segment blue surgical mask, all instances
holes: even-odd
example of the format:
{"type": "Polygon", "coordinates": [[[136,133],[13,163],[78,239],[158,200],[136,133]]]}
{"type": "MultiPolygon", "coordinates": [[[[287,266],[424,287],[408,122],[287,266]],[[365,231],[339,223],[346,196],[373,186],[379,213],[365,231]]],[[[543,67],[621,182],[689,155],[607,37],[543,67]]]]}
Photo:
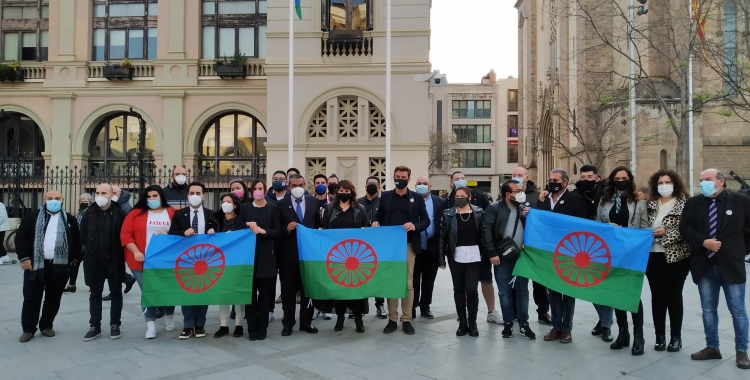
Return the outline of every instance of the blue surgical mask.
{"type": "Polygon", "coordinates": [[[149,208],[150,209],[156,209],[160,207],[161,205],[161,200],[159,199],[154,199],[150,200],[147,200],[147,205],[149,208]]]}
{"type": "Polygon", "coordinates": [[[715,181],[701,181],[700,184],[701,191],[702,193],[705,197],[709,197],[713,195],[717,190],[715,187],[715,181]]]}
{"type": "Polygon", "coordinates": [[[460,179],[455,181],[454,180],[454,185],[455,189],[459,189],[458,188],[467,186],[467,181],[464,179],[460,179]]]}
{"type": "Polygon", "coordinates": [[[417,185],[416,188],[416,192],[421,195],[424,195],[428,193],[429,189],[428,185],[417,185]]]}
{"type": "Polygon", "coordinates": [[[327,189],[327,186],[324,184],[320,184],[315,187],[315,191],[318,195],[322,195],[326,193],[327,189]]]}
{"type": "Polygon", "coordinates": [[[46,202],[46,209],[50,212],[55,213],[60,211],[62,205],[61,201],[57,200],[49,200],[47,201],[46,202]]]}
{"type": "Polygon", "coordinates": [[[519,182],[521,185],[522,187],[524,184],[524,177],[513,177],[512,180],[519,182]]]}

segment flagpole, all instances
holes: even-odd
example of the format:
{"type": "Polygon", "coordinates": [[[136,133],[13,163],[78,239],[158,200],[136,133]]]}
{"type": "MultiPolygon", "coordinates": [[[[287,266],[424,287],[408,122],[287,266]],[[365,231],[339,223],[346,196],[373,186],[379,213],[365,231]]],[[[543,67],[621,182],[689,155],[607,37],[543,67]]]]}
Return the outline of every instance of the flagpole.
{"type": "Polygon", "coordinates": [[[295,0],[289,0],[290,4],[289,9],[289,76],[288,80],[289,84],[288,93],[288,166],[289,168],[293,167],[293,145],[294,141],[293,136],[293,120],[294,90],[294,47],[293,49],[294,20],[295,0]]]}
{"type": "MultiPolygon", "coordinates": [[[[688,70],[688,129],[689,137],[688,135],[689,147],[689,186],[690,196],[694,195],[694,145],[693,122],[693,100],[692,96],[693,92],[693,60],[692,43],[689,47],[688,70]]],[[[689,35],[692,42],[692,31],[693,21],[691,16],[690,18],[689,31],[690,31],[689,35]]],[[[689,13],[692,17],[692,8],[689,13]]]]}
{"type": "Polygon", "coordinates": [[[386,143],[385,150],[386,172],[385,178],[386,184],[386,188],[390,189],[392,180],[391,165],[392,167],[391,158],[391,74],[392,76],[391,69],[392,60],[391,51],[391,15],[391,5],[392,0],[387,0],[386,15],[386,102],[385,131],[386,143]]]}

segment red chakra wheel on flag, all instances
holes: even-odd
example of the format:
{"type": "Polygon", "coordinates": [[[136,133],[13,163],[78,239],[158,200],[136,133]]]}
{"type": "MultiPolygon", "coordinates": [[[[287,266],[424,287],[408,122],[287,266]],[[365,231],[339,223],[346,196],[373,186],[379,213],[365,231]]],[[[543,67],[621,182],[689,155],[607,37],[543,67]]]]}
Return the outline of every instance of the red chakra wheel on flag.
{"type": "Polygon", "coordinates": [[[175,265],[175,270],[176,278],[181,288],[186,291],[192,293],[198,293],[203,292],[209,289],[218,282],[222,275],[226,264],[224,253],[216,246],[209,244],[198,244],[188,249],[177,257],[175,265]]]}
{"type": "Polygon", "coordinates": [[[348,239],[340,242],[333,246],[329,252],[326,259],[326,265],[329,276],[338,285],[349,288],[355,288],[363,285],[371,279],[377,270],[378,259],[375,250],[367,242],[357,239],[348,239]]]}
{"type": "Polygon", "coordinates": [[[607,277],[610,271],[612,263],[610,251],[605,241],[597,235],[589,232],[576,232],[566,235],[558,244],[554,253],[554,263],[557,274],[568,284],[579,287],[589,287],[597,285],[607,277]]]}

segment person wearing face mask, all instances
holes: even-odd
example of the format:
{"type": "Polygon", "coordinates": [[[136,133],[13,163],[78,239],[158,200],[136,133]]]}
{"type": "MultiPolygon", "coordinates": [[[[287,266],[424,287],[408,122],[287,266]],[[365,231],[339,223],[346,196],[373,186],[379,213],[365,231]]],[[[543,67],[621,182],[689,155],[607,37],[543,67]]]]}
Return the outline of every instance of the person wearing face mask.
{"type": "MultiPolygon", "coordinates": [[[[129,213],[125,219],[120,234],[120,240],[124,247],[125,260],[140,288],[143,289],[143,266],[146,259],[145,253],[152,238],[160,234],[167,234],[171,226],[171,220],[174,214],[174,209],[168,205],[162,189],[159,185],[151,185],[146,188],[133,208],[134,212],[129,213]]],[[[147,307],[144,312],[147,329],[145,339],[156,339],[156,307],[147,307]]],[[[166,331],[175,331],[175,325],[173,317],[175,306],[164,306],[165,313],[166,331]]]]}
{"type": "MultiPolygon", "coordinates": [[[[633,174],[626,166],[619,166],[614,169],[608,177],[600,203],[598,207],[596,221],[610,224],[616,227],[641,228],[648,228],[647,201],[637,200],[637,193],[633,174]]],[[[631,313],[634,327],[633,345],[631,351],[633,355],[642,355],[644,351],[643,322],[643,310],[642,303],[639,303],[638,313],[631,313]]],[[[617,339],[610,345],[610,349],[621,349],[630,345],[630,335],[628,329],[627,312],[617,309],[615,313],[619,331],[617,339]]],[[[610,336],[610,329],[612,318],[612,308],[607,306],[594,304],[600,319],[602,332],[601,336],[604,341],[611,341],[605,338],[610,336]]]]}
{"type": "Polygon", "coordinates": [[[429,227],[421,233],[422,237],[421,242],[421,249],[422,253],[416,256],[415,262],[413,279],[414,295],[414,303],[412,312],[412,316],[416,318],[416,307],[419,305],[421,316],[427,319],[435,319],[430,309],[432,301],[434,286],[439,266],[439,228],[444,208],[444,201],[438,197],[431,194],[431,188],[430,179],[425,176],[421,176],[417,180],[415,189],[417,193],[423,197],[430,222],[429,227]]]}
{"type": "MultiPolygon", "coordinates": [[[[326,204],[330,202],[331,198],[329,197],[327,184],[328,178],[325,174],[317,174],[313,177],[314,185],[314,195],[318,201],[317,208],[320,212],[326,204]]],[[[313,300],[315,309],[314,310],[313,319],[317,319],[320,315],[326,320],[332,319],[333,302],[329,300],[313,300]]],[[[334,173],[332,177],[336,178],[334,173]]]]}
{"type": "Polygon", "coordinates": [[[134,208],[129,203],[131,196],[130,192],[126,190],[122,189],[117,185],[113,185],[113,194],[112,201],[117,203],[127,214],[134,208]]]}
{"type": "Polygon", "coordinates": [[[743,259],[748,251],[745,241],[745,234],[750,226],[750,197],[726,191],[726,176],[717,169],[708,169],[700,174],[700,185],[701,195],[694,196],[687,201],[683,210],[679,231],[692,248],[692,257],[690,261],[690,270],[693,281],[697,284],[701,303],[703,324],[706,340],[706,348],[691,355],[691,360],[703,360],[722,359],[718,328],[719,321],[718,310],[720,292],[723,288],[727,306],[732,317],[735,337],[736,365],[742,369],[750,369],[750,360],[747,353],[748,347],[748,318],[745,303],[745,296],[747,276],[743,259]]]}
{"type": "Polygon", "coordinates": [[[187,173],[185,167],[178,166],[173,169],[170,183],[163,190],[169,205],[176,209],[180,209],[189,205],[188,198],[187,173]]]}
{"type": "MultiPolygon", "coordinates": [[[[365,187],[366,191],[366,195],[357,199],[357,203],[364,206],[367,211],[370,226],[375,220],[380,202],[380,181],[378,177],[371,176],[367,178],[365,187]]],[[[376,297],[375,300],[376,314],[379,319],[387,319],[387,313],[385,309],[385,299],[376,297]]]]}
{"type": "MultiPolygon", "coordinates": [[[[188,191],[187,195],[189,206],[176,211],[173,215],[168,233],[172,235],[190,237],[199,234],[213,234],[218,227],[216,221],[212,218],[214,211],[203,207],[203,203],[205,195],[205,185],[199,182],[192,182],[187,187],[188,191]]],[[[183,305],[181,307],[184,320],[183,323],[183,330],[178,339],[188,339],[191,337],[201,338],[206,336],[205,327],[208,305],[183,305]]]]}
{"type": "Polygon", "coordinates": [[[33,339],[38,327],[44,337],[54,337],[53,323],[59,309],[62,296],[69,272],[77,269],[82,258],[77,219],[62,209],[63,197],[58,190],[51,190],[45,194],[45,203],[40,209],[28,214],[22,219],[15,236],[16,251],[23,273],[23,302],[21,320],[23,332],[19,340],[23,344],[33,339]]]}
{"type": "MultiPolygon", "coordinates": [[[[463,173],[459,171],[457,171],[451,174],[451,183],[450,185],[452,190],[447,199],[444,206],[446,210],[455,206],[455,192],[458,187],[467,187],[467,182],[463,173]]],[[[487,208],[490,203],[485,195],[481,191],[475,190],[471,190],[471,204],[477,206],[483,210],[487,208]]]]}
{"type": "MultiPolygon", "coordinates": [[[[358,204],[356,198],[356,191],[354,185],[347,180],[342,180],[336,190],[337,194],[335,201],[326,205],[323,210],[321,220],[321,229],[342,229],[363,228],[369,226],[369,218],[366,210],[363,206],[358,204]]],[[[354,300],[338,300],[334,301],[337,317],[337,321],[334,328],[337,332],[343,330],[346,313],[347,308],[351,309],[355,317],[356,332],[361,333],[365,333],[365,328],[363,322],[363,316],[365,305],[368,299],[356,299],[354,300]]]]}
{"type": "Polygon", "coordinates": [[[323,207],[328,202],[327,189],[327,179],[326,175],[322,174],[316,174],[313,178],[314,185],[313,186],[314,191],[314,195],[318,201],[319,209],[323,207]]]}
{"type": "Polygon", "coordinates": [[[80,225],[80,232],[82,244],[87,248],[83,263],[86,282],[90,288],[89,306],[90,316],[90,328],[83,338],[85,342],[94,340],[101,336],[102,302],[102,294],[105,282],[107,282],[111,297],[110,314],[110,339],[117,339],[121,337],[120,327],[123,302],[121,284],[125,279],[125,258],[120,234],[126,213],[111,200],[112,194],[112,185],[105,183],[96,186],[95,202],[85,214],[80,225]]]}
{"type": "Polygon", "coordinates": [[[646,273],[652,297],[652,314],[656,337],[655,351],[679,352],[682,348],[681,331],[683,316],[683,288],[690,266],[690,247],[680,234],[679,227],[684,207],[688,197],[688,193],[679,175],[672,170],[660,170],[652,175],[649,182],[651,200],[648,202],[647,209],[649,224],[653,230],[654,240],[646,269],[646,273]],[[666,340],[666,319],[668,311],[670,319],[670,333],[671,337],[668,347],[666,340]]]}
{"type": "Polygon", "coordinates": [[[249,203],[252,202],[252,198],[248,192],[246,185],[241,178],[235,178],[230,181],[230,192],[237,196],[241,204],[249,203]]]}
{"type": "Polygon", "coordinates": [[[282,170],[277,170],[272,177],[271,188],[266,195],[266,201],[270,203],[276,203],[283,199],[289,198],[290,194],[287,188],[287,180],[286,173],[282,170]]]}
{"type": "Polygon", "coordinates": [[[317,205],[318,201],[315,197],[304,194],[305,181],[303,177],[298,174],[292,174],[289,178],[291,197],[280,201],[277,205],[280,213],[281,229],[282,227],[280,271],[282,307],[284,314],[282,322],[283,326],[281,336],[290,336],[296,323],[295,315],[296,309],[296,294],[300,295],[300,309],[299,313],[300,325],[300,330],[312,334],[317,333],[318,329],[312,326],[313,310],[310,300],[306,295],[301,278],[296,232],[298,225],[317,230],[320,226],[320,219],[317,205]]]}
{"type": "MultiPolygon", "coordinates": [[[[569,183],[568,173],[563,169],[558,168],[551,171],[545,197],[537,205],[538,209],[581,218],[588,218],[585,198],[566,190],[569,183]]],[[[551,289],[548,290],[553,329],[543,337],[545,341],[559,341],[563,343],[572,343],[572,324],[575,308],[575,298],[562,294],[551,289]]]]}
{"type": "Polygon", "coordinates": [[[339,178],[335,174],[331,174],[327,179],[328,203],[331,203],[335,201],[335,195],[336,197],[339,182],[339,178]]]}
{"type": "MultiPolygon", "coordinates": [[[[76,215],[77,226],[78,224],[80,227],[81,220],[88,209],[89,205],[94,202],[93,197],[88,193],[82,193],[79,197],[79,204],[78,211],[76,215]]],[[[79,272],[80,265],[80,261],[78,261],[75,268],[71,269],[69,278],[68,283],[65,288],[64,293],[75,293],[77,289],[76,287],[77,279],[79,272]]],[[[85,256],[82,247],[81,257],[85,256]]]]}
{"type": "Polygon", "coordinates": [[[605,181],[600,179],[596,166],[589,164],[581,166],[579,171],[580,177],[579,181],[575,183],[576,188],[573,192],[584,197],[586,201],[587,209],[590,219],[595,220],[598,207],[604,192],[605,181]]]}

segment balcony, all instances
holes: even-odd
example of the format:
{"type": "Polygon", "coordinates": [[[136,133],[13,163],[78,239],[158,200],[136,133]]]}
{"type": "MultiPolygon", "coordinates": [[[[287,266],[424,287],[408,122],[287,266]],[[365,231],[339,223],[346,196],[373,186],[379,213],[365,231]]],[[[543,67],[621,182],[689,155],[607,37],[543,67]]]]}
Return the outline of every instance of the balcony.
{"type": "Polygon", "coordinates": [[[46,76],[46,68],[44,67],[44,63],[38,62],[22,62],[22,65],[19,69],[7,74],[0,78],[0,82],[43,82],[46,76]]]}
{"type": "MultiPolygon", "coordinates": [[[[248,59],[246,64],[245,77],[265,77],[265,60],[261,59],[248,59]]],[[[201,60],[198,65],[198,78],[207,79],[212,77],[219,78],[219,75],[214,67],[214,60],[201,60]]]]}
{"type": "Polygon", "coordinates": [[[333,30],[328,32],[324,32],[321,40],[322,56],[327,57],[364,57],[373,55],[373,39],[370,33],[356,30],[333,30]]]}
{"type": "MultiPolygon", "coordinates": [[[[132,79],[141,78],[146,78],[153,79],[154,75],[154,64],[150,61],[137,61],[133,63],[132,72],[132,79]]],[[[105,67],[108,66],[106,62],[90,62],[88,65],[88,79],[99,79],[106,80],[104,73],[105,67]]]]}

